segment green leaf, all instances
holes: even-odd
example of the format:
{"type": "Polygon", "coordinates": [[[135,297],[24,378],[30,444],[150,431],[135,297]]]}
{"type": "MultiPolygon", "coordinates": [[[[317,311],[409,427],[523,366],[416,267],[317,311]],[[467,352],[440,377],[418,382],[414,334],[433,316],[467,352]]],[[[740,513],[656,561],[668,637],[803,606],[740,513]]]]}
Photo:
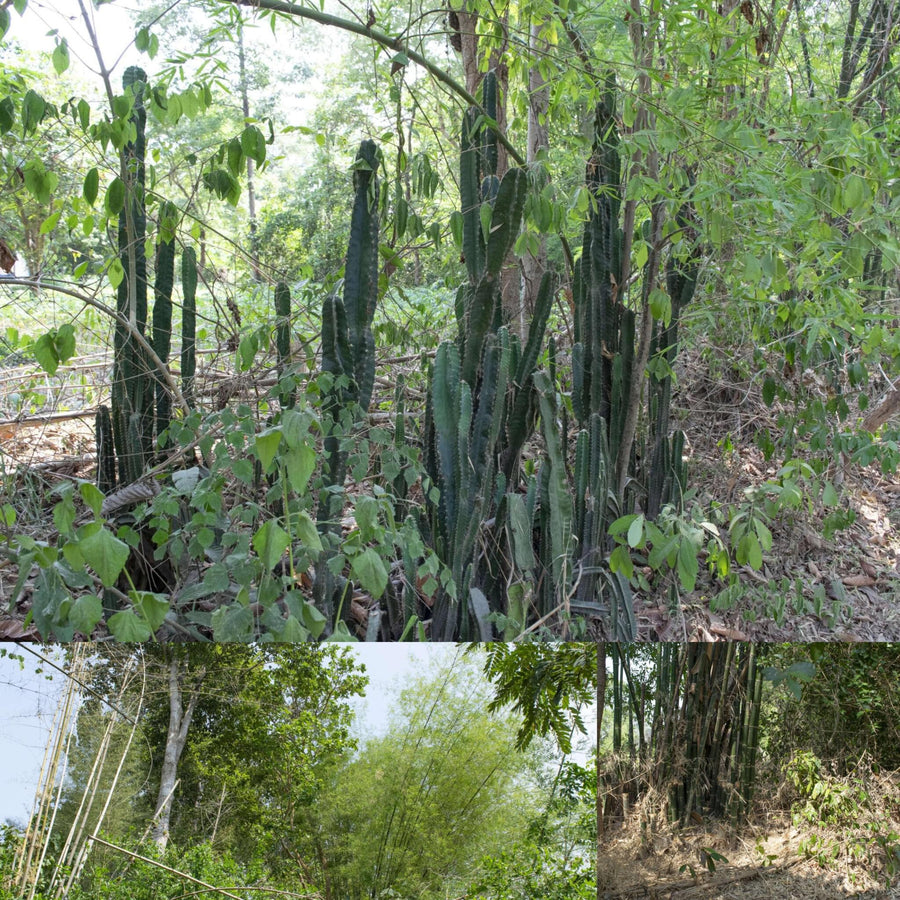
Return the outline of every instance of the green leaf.
{"type": "Polygon", "coordinates": [[[42,120],[47,106],[46,101],[38,94],[32,90],[28,90],[23,98],[22,111],[22,121],[24,134],[26,135],[35,130],[42,120]]]}
{"type": "Polygon", "coordinates": [[[103,616],[103,607],[100,598],[95,595],[83,595],[76,600],[70,609],[68,615],[68,622],[74,629],[88,637],[92,634],[94,628],[103,616]]]}
{"type": "Polygon", "coordinates": [[[664,326],[668,326],[671,320],[672,307],[669,295],[663,290],[659,288],[655,288],[651,290],[649,298],[649,305],[651,313],[654,319],[663,321],[664,326]]]}
{"type": "Polygon", "coordinates": [[[44,370],[50,375],[54,375],[58,368],[59,362],[55,341],[55,329],[54,332],[42,335],[33,344],[31,348],[33,354],[35,358],[44,370]]]}
{"type": "Polygon", "coordinates": [[[277,565],[290,543],[290,535],[273,519],[268,519],[252,538],[252,544],[266,569],[270,571],[277,565]]]}
{"type": "Polygon", "coordinates": [[[124,208],[125,194],[125,185],[121,178],[116,176],[109,185],[106,192],[104,204],[106,211],[109,216],[116,216],[124,208]]]}
{"type": "Polygon", "coordinates": [[[678,576],[685,591],[689,592],[694,590],[699,569],[699,565],[696,548],[691,541],[683,537],[679,544],[676,565],[678,576]]]}
{"type": "Polygon", "coordinates": [[[146,621],[140,618],[132,610],[125,610],[113,614],[106,623],[112,635],[120,642],[141,642],[148,641],[152,635],[151,629],[146,621]]]}
{"type": "Polygon", "coordinates": [[[458,249],[462,249],[463,235],[463,216],[458,210],[454,210],[451,214],[450,219],[450,229],[453,240],[458,249]]]}
{"type": "Polygon", "coordinates": [[[823,495],[823,505],[827,507],[837,506],[839,500],[839,496],[832,482],[830,481],[826,481],[824,486],[823,495]]]}
{"type": "Polygon", "coordinates": [[[53,231],[56,227],[61,216],[61,211],[60,209],[46,218],[42,223],[39,229],[39,235],[45,235],[53,231]]]}
{"type": "Polygon", "coordinates": [[[253,125],[248,125],[241,134],[240,145],[244,155],[249,158],[254,160],[260,167],[265,161],[267,152],[265,139],[259,128],[253,125]]]}
{"type": "Polygon", "coordinates": [[[52,55],[52,63],[55,70],[59,76],[69,68],[70,60],[66,39],[64,37],[56,46],[52,55]]]}
{"type": "Polygon", "coordinates": [[[326,640],[328,642],[358,642],[358,638],[350,633],[347,625],[342,619],[336,623],[334,631],[326,640]]]}
{"type": "Polygon", "coordinates": [[[15,121],[15,108],[10,97],[5,97],[0,102],[0,135],[7,133],[13,128],[15,121]]]}
{"type": "Polygon", "coordinates": [[[59,183],[59,178],[55,173],[48,171],[43,161],[37,158],[33,158],[26,163],[24,170],[24,183],[29,192],[43,205],[49,204],[52,195],[59,183]]]}
{"type": "Polygon", "coordinates": [[[114,585],[130,554],[130,549],[128,545],[114,536],[110,531],[96,521],[83,526],[78,531],[78,547],[86,563],[94,569],[104,586],[109,587],[114,585]]]}
{"type": "Polygon", "coordinates": [[[67,323],[60,326],[56,335],[56,346],[60,362],[65,363],[75,354],[75,338],[74,325],[67,323]]]}
{"type": "Polygon", "coordinates": [[[115,291],[124,279],[125,271],[120,259],[117,257],[111,261],[107,271],[107,276],[111,286],[115,291]]]}
{"type": "Polygon", "coordinates": [[[317,553],[323,549],[320,536],[315,524],[307,512],[301,510],[298,515],[295,531],[297,537],[305,547],[317,553]]]}
{"type": "Polygon", "coordinates": [[[264,474],[269,472],[276,455],[282,436],[281,428],[274,427],[265,430],[257,435],[255,439],[255,452],[261,464],[264,474]]]}
{"type": "Polygon", "coordinates": [[[140,52],[145,52],[148,50],[150,42],[150,31],[146,26],[142,26],[137,31],[134,42],[136,49],[140,52]]]}
{"type": "Polygon", "coordinates": [[[253,363],[255,356],[259,349],[259,338],[256,331],[243,335],[239,344],[238,352],[241,371],[246,371],[250,369],[253,363]]]}
{"type": "Polygon", "coordinates": [[[283,456],[289,482],[292,490],[299,494],[303,494],[306,490],[310,478],[315,468],[316,460],[315,450],[308,445],[302,444],[298,447],[288,450],[283,456]]]}
{"type": "Polygon", "coordinates": [[[351,562],[351,572],[362,588],[371,594],[374,599],[379,599],[386,589],[388,577],[384,562],[376,551],[372,548],[367,548],[361,553],[354,557],[351,562]]]}
{"type": "Polygon", "coordinates": [[[228,607],[221,607],[215,610],[210,618],[213,629],[213,639],[217,642],[247,641],[253,636],[253,614],[251,609],[238,604],[233,604],[228,607]]]}
{"type": "Polygon", "coordinates": [[[354,517],[360,532],[360,537],[364,543],[374,539],[378,523],[379,503],[372,497],[362,495],[357,501],[354,511],[354,517]]]}
{"type": "Polygon", "coordinates": [[[13,0],[13,6],[17,13],[21,16],[23,15],[27,7],[28,0],[13,0]]]}
{"type": "Polygon", "coordinates": [[[148,624],[152,632],[156,632],[163,623],[169,610],[169,600],[167,595],[159,594],[146,591],[130,591],[129,596],[136,609],[148,624]]]}
{"type": "Polygon", "coordinates": [[[614,573],[620,573],[626,578],[631,578],[633,571],[633,562],[629,550],[625,545],[619,544],[613,550],[609,558],[609,569],[614,573]]]}
{"type": "Polygon", "coordinates": [[[62,535],[68,534],[76,518],[76,511],[72,496],[71,488],[69,489],[59,502],[54,505],[53,512],[53,518],[54,524],[58,532],[62,535]]]}
{"type": "Polygon", "coordinates": [[[0,41],[5,35],[9,29],[10,21],[10,15],[8,10],[5,7],[0,9],[0,41]]]}
{"type": "Polygon", "coordinates": [[[303,623],[316,640],[321,635],[327,622],[326,618],[322,612],[312,603],[308,602],[303,602],[301,609],[303,623]]]}
{"type": "Polygon", "coordinates": [[[93,205],[98,195],[99,185],[99,173],[97,167],[93,167],[85,176],[83,187],[83,196],[89,205],[93,205]]]}
{"type": "Polygon", "coordinates": [[[762,389],[762,398],[766,406],[771,406],[774,400],[776,389],[776,382],[770,377],[766,377],[762,389]]]}
{"type": "Polygon", "coordinates": [[[644,515],[638,515],[631,524],[628,529],[627,536],[628,545],[633,548],[639,547],[643,538],[644,515]]]}

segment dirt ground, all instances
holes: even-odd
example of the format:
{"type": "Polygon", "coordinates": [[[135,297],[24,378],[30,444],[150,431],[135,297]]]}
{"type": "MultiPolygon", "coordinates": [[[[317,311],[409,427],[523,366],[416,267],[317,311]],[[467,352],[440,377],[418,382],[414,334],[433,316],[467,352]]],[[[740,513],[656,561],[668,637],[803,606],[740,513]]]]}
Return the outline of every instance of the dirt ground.
{"type": "Polygon", "coordinates": [[[642,839],[636,828],[617,832],[614,826],[602,846],[598,900],[616,900],[620,898],[721,898],[725,900],[840,900],[851,897],[873,900],[900,900],[900,884],[887,889],[872,879],[865,860],[855,864],[835,863],[833,868],[824,869],[814,860],[805,858],[797,852],[799,844],[807,835],[793,826],[785,815],[741,830],[739,834],[726,826],[708,827],[701,825],[673,833],[664,829],[651,838],[642,839]],[[726,858],[714,862],[715,871],[710,871],[704,861],[713,852],[726,858]]]}

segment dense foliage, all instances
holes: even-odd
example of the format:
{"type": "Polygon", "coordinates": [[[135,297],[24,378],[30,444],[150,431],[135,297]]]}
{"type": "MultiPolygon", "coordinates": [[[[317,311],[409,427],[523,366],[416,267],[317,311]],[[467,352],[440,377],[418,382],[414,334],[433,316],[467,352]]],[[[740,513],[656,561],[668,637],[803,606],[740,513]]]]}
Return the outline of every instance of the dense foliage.
{"type": "MultiPolygon", "coordinates": [[[[3,529],[20,574],[10,589],[45,638],[109,633],[121,640],[177,635],[220,639],[509,639],[526,631],[578,638],[591,626],[605,637],[631,641],[639,634],[636,601],[644,596],[677,617],[700,596],[716,613],[739,605],[783,623],[789,591],[797,612],[832,630],[854,612],[842,572],[752,578],[795,531],[822,545],[856,520],[853,498],[841,490],[859,468],[896,469],[897,278],[894,27],[883,0],[819,4],[815,16],[791,3],[564,3],[348,6],[336,14],[311,4],[206,0],[182,12],[152,3],[138,5],[124,49],[99,25],[110,5],[79,0],[79,16],[37,52],[22,49],[32,11],[20,0],[0,10],[0,121],[3,241],[20,267],[4,287],[13,306],[56,305],[55,321],[7,329],[1,349],[30,357],[51,377],[91,343],[112,347],[111,382],[95,395],[97,470],[50,493],[54,531],[4,476],[3,529]],[[691,393],[693,379],[724,384],[704,423],[676,421],[677,392],[691,393]],[[688,466],[692,439],[718,455],[711,484],[688,466]],[[86,41],[96,77],[75,66],[75,36],[86,41]],[[739,411],[745,401],[759,410],[746,425],[739,411]]],[[[27,407],[37,395],[33,385],[15,401],[27,407]]]]}

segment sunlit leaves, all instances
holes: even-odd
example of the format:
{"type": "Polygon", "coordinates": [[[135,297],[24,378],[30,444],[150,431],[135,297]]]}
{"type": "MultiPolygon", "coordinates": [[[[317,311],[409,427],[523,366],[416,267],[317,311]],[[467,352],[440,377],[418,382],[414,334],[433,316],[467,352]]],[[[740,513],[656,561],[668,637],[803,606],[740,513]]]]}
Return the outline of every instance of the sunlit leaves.
{"type": "Polygon", "coordinates": [[[73,324],[67,323],[40,336],[31,347],[37,361],[46,372],[51,375],[55,374],[60,364],[66,362],[75,354],[75,336],[73,324]]]}
{"type": "Polygon", "coordinates": [[[66,39],[62,39],[57,44],[52,54],[52,64],[57,74],[60,75],[66,71],[70,64],[69,52],[66,39]]]}
{"type": "Polygon", "coordinates": [[[27,162],[24,169],[24,182],[27,189],[41,204],[49,204],[53,193],[59,185],[59,176],[54,172],[48,169],[41,158],[34,157],[27,162]]]}

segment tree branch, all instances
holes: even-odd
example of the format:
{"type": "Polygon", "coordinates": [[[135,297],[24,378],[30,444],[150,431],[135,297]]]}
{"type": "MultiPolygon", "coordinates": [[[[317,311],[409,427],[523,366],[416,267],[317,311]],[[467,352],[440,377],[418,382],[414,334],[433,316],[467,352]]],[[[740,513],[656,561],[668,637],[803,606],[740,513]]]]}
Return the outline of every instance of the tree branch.
{"type": "MultiPolygon", "coordinates": [[[[411,48],[400,38],[392,36],[375,28],[285,0],[227,0],[235,5],[270,11],[307,19],[366,37],[385,47],[404,54],[412,61],[426,69],[434,78],[467,103],[484,111],[474,96],[448,73],[411,48]]],[[[525,165],[525,159],[505,136],[497,130],[497,138],[519,165],[525,165]]]]}

